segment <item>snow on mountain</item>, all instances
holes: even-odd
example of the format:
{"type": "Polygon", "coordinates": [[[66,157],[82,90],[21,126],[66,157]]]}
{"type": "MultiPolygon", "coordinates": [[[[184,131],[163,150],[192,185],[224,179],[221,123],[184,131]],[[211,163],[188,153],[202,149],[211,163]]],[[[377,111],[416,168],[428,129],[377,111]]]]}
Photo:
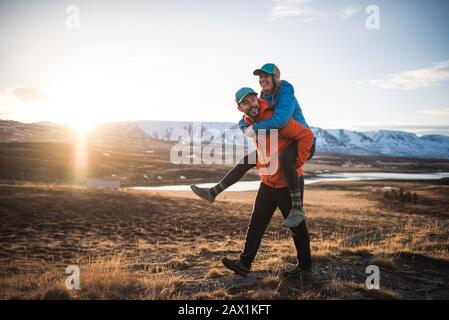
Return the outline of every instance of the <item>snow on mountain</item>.
{"type": "MultiPolygon", "coordinates": [[[[442,158],[449,159],[449,137],[437,135],[431,135],[420,137],[413,133],[401,131],[384,130],[369,132],[360,132],[342,129],[332,129],[326,130],[318,127],[312,128],[317,140],[317,151],[326,152],[334,152],[361,155],[380,155],[413,157],[432,158],[442,158]]],[[[183,138],[197,140],[199,138],[191,134],[195,131],[204,135],[201,138],[203,142],[208,142],[211,136],[205,137],[204,134],[211,131],[216,131],[220,141],[226,144],[247,144],[251,145],[250,139],[244,137],[236,124],[224,122],[205,122],[201,123],[183,122],[153,121],[139,121],[134,123],[148,135],[154,138],[169,140],[170,136],[174,129],[183,129],[188,131],[189,135],[183,138]],[[225,134],[226,131],[230,134],[225,134]]]]}
{"type": "Polygon", "coordinates": [[[206,122],[196,123],[192,122],[170,121],[137,121],[135,122],[130,122],[135,124],[147,135],[153,138],[165,140],[170,140],[172,134],[174,129],[182,130],[186,130],[190,133],[196,132],[193,136],[195,140],[202,132],[203,134],[206,129],[208,130],[207,134],[213,135],[216,134],[220,134],[220,137],[227,130],[233,130],[238,129],[237,124],[228,122],[206,122]]]}
{"type": "Polygon", "coordinates": [[[364,134],[359,132],[342,129],[328,129],[326,131],[338,139],[346,145],[352,145],[360,147],[366,146],[374,141],[371,138],[364,134]]]}
{"type": "MultiPolygon", "coordinates": [[[[316,137],[318,152],[334,152],[346,154],[365,155],[378,155],[449,159],[449,136],[437,135],[426,135],[419,137],[413,133],[401,131],[384,130],[365,132],[360,132],[342,129],[331,129],[327,130],[316,127],[312,129],[316,137]]],[[[96,130],[101,135],[115,135],[139,137],[143,138],[148,137],[168,141],[188,140],[201,141],[205,143],[215,142],[227,144],[244,145],[252,148],[251,140],[243,135],[236,123],[226,122],[208,122],[196,123],[184,121],[129,121],[125,122],[106,123],[99,125],[96,130]]],[[[44,123],[34,124],[25,124],[13,121],[0,120],[0,141],[38,141],[43,139],[54,140],[62,135],[62,128],[55,131],[56,126],[44,123]]]]}
{"type": "Polygon", "coordinates": [[[440,143],[444,143],[449,144],[449,136],[437,135],[424,135],[419,138],[425,141],[430,141],[440,143]]]}
{"type": "Polygon", "coordinates": [[[413,133],[399,131],[381,130],[374,136],[374,143],[370,148],[382,154],[389,155],[407,156],[422,157],[449,158],[449,143],[447,142],[435,141],[435,138],[433,141],[425,137],[419,137],[413,133]]]}
{"type": "Polygon", "coordinates": [[[324,135],[316,129],[323,131],[327,134],[331,136],[321,143],[317,143],[318,149],[319,151],[338,152],[355,154],[364,155],[376,154],[378,153],[369,149],[369,145],[373,143],[373,140],[365,134],[359,132],[342,129],[333,129],[325,130],[317,128],[318,129],[313,128],[314,132],[317,137],[324,135]]]}
{"type": "Polygon", "coordinates": [[[338,152],[356,154],[378,154],[392,156],[421,157],[422,158],[449,158],[449,137],[438,135],[430,135],[419,137],[413,133],[401,131],[388,130],[384,130],[368,132],[359,132],[340,129],[336,130],[325,130],[338,140],[339,143],[331,145],[323,143],[317,145],[317,150],[322,151],[334,152],[338,150],[338,152]],[[344,143],[344,149],[340,146],[344,143]]]}

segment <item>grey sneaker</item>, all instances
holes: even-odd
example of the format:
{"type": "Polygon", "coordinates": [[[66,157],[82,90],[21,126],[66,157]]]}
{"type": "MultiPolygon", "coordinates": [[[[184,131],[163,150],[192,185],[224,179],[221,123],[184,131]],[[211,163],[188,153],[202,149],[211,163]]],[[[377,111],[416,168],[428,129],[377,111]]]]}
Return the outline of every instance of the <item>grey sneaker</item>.
{"type": "Polygon", "coordinates": [[[239,275],[245,277],[247,277],[250,271],[250,268],[245,265],[239,260],[232,260],[227,258],[223,258],[222,261],[223,265],[227,268],[239,275]]]}
{"type": "Polygon", "coordinates": [[[191,185],[190,187],[193,192],[201,198],[206,201],[210,203],[213,203],[215,199],[215,198],[211,193],[209,189],[210,188],[201,188],[195,185],[191,185]]]}
{"type": "Polygon", "coordinates": [[[284,225],[290,228],[296,227],[297,226],[304,220],[305,212],[303,208],[298,209],[292,209],[287,217],[284,222],[284,225]]]}

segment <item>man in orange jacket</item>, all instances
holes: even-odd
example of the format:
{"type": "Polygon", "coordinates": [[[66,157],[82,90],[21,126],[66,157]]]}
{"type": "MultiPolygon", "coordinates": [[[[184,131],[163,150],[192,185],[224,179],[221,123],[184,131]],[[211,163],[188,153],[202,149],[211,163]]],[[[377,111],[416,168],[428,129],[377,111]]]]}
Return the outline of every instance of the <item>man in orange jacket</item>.
{"type": "MultiPolygon", "coordinates": [[[[247,231],[244,250],[240,255],[240,260],[234,260],[225,258],[221,261],[227,268],[242,276],[247,276],[250,271],[251,265],[258,251],[263,235],[276,208],[280,209],[285,219],[288,215],[292,206],[291,197],[285,181],[283,172],[278,164],[271,173],[262,172],[272,163],[265,163],[259,158],[262,154],[271,159],[278,156],[292,141],[296,141],[298,145],[298,154],[295,165],[300,180],[301,202],[303,201],[304,181],[301,167],[309,157],[311,147],[313,143],[313,132],[292,118],[287,125],[278,132],[278,141],[272,145],[268,133],[264,141],[255,141],[258,153],[256,164],[262,181],[256,197],[254,207],[247,231]]],[[[311,260],[309,236],[305,219],[300,224],[291,228],[298,259],[298,264],[295,269],[285,273],[286,276],[298,275],[305,277],[311,277],[311,260]]],[[[249,124],[269,118],[273,115],[273,111],[266,101],[257,97],[257,93],[249,88],[242,88],[238,92],[245,92],[244,96],[238,99],[238,109],[246,114],[245,119],[249,124]]]]}

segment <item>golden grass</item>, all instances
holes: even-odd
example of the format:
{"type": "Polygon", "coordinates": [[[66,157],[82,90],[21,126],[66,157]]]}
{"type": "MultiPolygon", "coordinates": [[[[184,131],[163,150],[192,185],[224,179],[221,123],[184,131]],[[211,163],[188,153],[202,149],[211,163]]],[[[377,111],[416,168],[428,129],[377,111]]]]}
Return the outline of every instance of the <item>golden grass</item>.
{"type": "MultiPolygon", "coordinates": [[[[416,292],[430,292],[449,279],[435,277],[434,272],[426,278],[419,274],[419,266],[402,259],[402,253],[421,255],[441,263],[449,260],[449,237],[447,220],[405,210],[400,205],[386,209],[362,186],[351,191],[320,188],[308,190],[306,206],[316,280],[310,287],[298,280],[286,281],[281,274],[288,266],[296,265],[296,255],[290,233],[283,227],[279,212],[273,217],[253,266],[251,275],[245,279],[237,277],[220,264],[223,256],[237,257],[243,247],[246,227],[252,206],[241,199],[237,204],[225,201],[212,208],[200,201],[175,197],[130,191],[95,191],[64,186],[29,185],[10,187],[1,196],[8,211],[3,214],[2,241],[0,272],[0,299],[283,299],[390,299],[420,297],[412,292],[405,296],[400,281],[406,281],[416,287],[416,292]],[[365,267],[370,264],[378,265],[382,271],[397,278],[383,277],[381,291],[366,290],[363,282],[365,267]],[[65,286],[65,267],[69,264],[79,265],[81,273],[81,290],[68,290],[65,286]],[[401,272],[405,265],[408,273],[401,272]]],[[[447,206],[439,193],[448,190],[444,189],[426,189],[427,196],[438,200],[435,205],[447,206]]],[[[424,268],[438,272],[438,267],[429,260],[424,268]]],[[[427,205],[434,210],[433,202],[427,205]]]]}
{"type": "Polygon", "coordinates": [[[223,270],[216,268],[213,268],[209,269],[205,276],[206,279],[219,278],[225,275],[225,272],[224,274],[223,270]]]}
{"type": "Polygon", "coordinates": [[[219,288],[221,289],[204,292],[206,291],[201,291],[197,293],[196,293],[191,297],[195,300],[226,300],[234,298],[224,289],[223,288],[219,288]]]}
{"type": "MultiPolygon", "coordinates": [[[[186,295],[183,291],[184,278],[179,274],[195,265],[183,256],[168,260],[157,269],[149,267],[136,271],[131,268],[140,261],[123,254],[115,254],[78,260],[81,272],[81,290],[69,290],[65,288],[64,283],[66,276],[63,272],[63,268],[49,270],[42,273],[27,272],[10,277],[0,277],[1,297],[9,299],[156,299],[274,299],[284,298],[309,299],[341,299],[349,297],[358,298],[356,292],[372,299],[397,299],[399,294],[387,289],[379,291],[367,290],[363,284],[338,279],[333,272],[325,284],[318,289],[305,289],[298,284],[288,295],[282,293],[282,280],[281,273],[286,264],[296,264],[296,257],[279,251],[268,254],[256,264],[256,269],[268,272],[254,288],[231,294],[225,287],[218,287],[210,292],[200,291],[192,295],[186,295]]],[[[430,236],[443,231],[441,226],[433,224],[417,228],[409,226],[397,231],[395,235],[381,241],[342,246],[328,240],[314,241],[313,259],[315,263],[324,264],[337,261],[346,251],[356,255],[369,253],[371,257],[366,263],[377,265],[383,269],[390,270],[398,270],[397,252],[409,252],[422,253],[429,244],[435,245],[430,236]],[[419,240],[414,240],[413,235],[417,236],[419,240]]],[[[222,267],[218,268],[213,266],[211,261],[203,278],[213,280],[228,276],[229,272],[222,267]]],[[[211,244],[201,244],[196,252],[199,257],[212,253],[211,244]]],[[[437,258],[447,259],[447,252],[436,251],[431,254],[437,258]]],[[[274,246],[280,248],[279,243],[274,246]]]]}
{"type": "Polygon", "coordinates": [[[9,299],[21,298],[32,299],[90,299],[94,300],[115,299],[182,299],[179,289],[184,282],[179,275],[171,275],[167,273],[152,275],[133,272],[129,270],[132,260],[122,254],[116,254],[79,261],[80,275],[80,290],[65,288],[66,276],[63,268],[53,268],[41,274],[30,275],[29,273],[1,279],[2,297],[9,299]]]}

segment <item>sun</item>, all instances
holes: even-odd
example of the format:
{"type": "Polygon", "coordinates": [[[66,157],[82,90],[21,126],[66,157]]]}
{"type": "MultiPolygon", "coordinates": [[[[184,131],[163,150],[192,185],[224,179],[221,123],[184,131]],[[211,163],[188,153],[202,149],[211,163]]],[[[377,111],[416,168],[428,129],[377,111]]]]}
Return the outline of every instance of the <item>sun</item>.
{"type": "Polygon", "coordinates": [[[79,120],[71,121],[69,124],[69,126],[73,129],[79,134],[85,134],[92,130],[95,126],[96,124],[93,122],[86,119],[83,119],[79,120]]]}
{"type": "Polygon", "coordinates": [[[130,115],[130,99],[136,97],[136,89],[125,82],[121,82],[110,77],[95,69],[95,66],[81,64],[78,71],[68,72],[50,87],[51,102],[48,111],[57,122],[66,124],[77,132],[85,134],[94,128],[96,124],[120,120],[130,115]]]}

